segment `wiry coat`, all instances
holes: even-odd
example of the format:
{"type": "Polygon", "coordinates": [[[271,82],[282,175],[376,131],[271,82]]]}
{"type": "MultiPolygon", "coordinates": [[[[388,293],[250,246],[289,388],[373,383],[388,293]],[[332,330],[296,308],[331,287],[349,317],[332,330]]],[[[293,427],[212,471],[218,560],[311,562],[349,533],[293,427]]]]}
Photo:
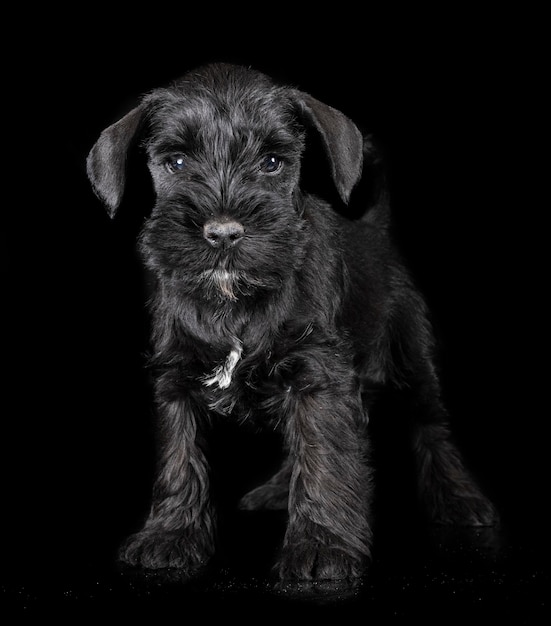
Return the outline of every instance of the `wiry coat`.
{"type": "Polygon", "coordinates": [[[143,530],[131,537],[120,552],[124,561],[149,567],[198,567],[214,552],[215,516],[209,490],[209,469],[205,452],[210,414],[217,413],[240,422],[251,421],[282,431],[288,456],[280,471],[267,483],[243,497],[243,508],[289,508],[289,521],[279,565],[281,577],[336,578],[361,575],[371,542],[369,507],[372,488],[367,453],[367,409],[371,388],[388,385],[407,390],[411,397],[414,444],[419,470],[419,490],[434,520],[482,525],[496,521],[495,512],[468,474],[449,436],[432,359],[433,340],[423,301],[391,245],[383,206],[374,206],[362,220],[349,221],[306,187],[301,169],[309,138],[315,136],[327,155],[331,178],[343,202],[347,201],[362,172],[363,152],[369,149],[357,127],[341,113],[296,89],[276,85],[264,75],[250,69],[220,64],[198,69],[169,87],[147,94],[136,108],[103,132],[88,158],[88,173],[95,190],[113,216],[123,195],[126,150],[138,135],[144,143],[157,200],[138,242],[145,263],[156,277],[157,287],[152,303],[153,323],[151,363],[156,376],[155,390],[159,424],[159,463],[151,511],[143,530]]]}

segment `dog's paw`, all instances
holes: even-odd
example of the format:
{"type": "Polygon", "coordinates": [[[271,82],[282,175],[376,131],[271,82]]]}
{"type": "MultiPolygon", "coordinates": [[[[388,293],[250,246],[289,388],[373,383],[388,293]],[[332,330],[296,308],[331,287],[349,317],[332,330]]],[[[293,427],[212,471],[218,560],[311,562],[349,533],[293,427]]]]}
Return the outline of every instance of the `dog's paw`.
{"type": "Polygon", "coordinates": [[[286,510],[288,505],[288,489],[275,489],[271,484],[265,484],[253,489],[242,497],[238,505],[241,510],[246,510],[250,511],[257,510],[286,510]]]}
{"type": "Polygon", "coordinates": [[[365,568],[365,558],[361,556],[353,556],[336,547],[317,545],[305,542],[285,549],[278,564],[279,575],[281,580],[338,580],[359,578],[363,573],[365,568]]]}
{"type": "Polygon", "coordinates": [[[495,526],[499,524],[499,515],[493,504],[481,493],[475,488],[471,488],[462,492],[447,493],[438,499],[434,499],[429,506],[429,515],[432,522],[439,524],[455,525],[479,527],[488,526],[495,526]]]}
{"type": "Polygon", "coordinates": [[[169,568],[177,568],[189,570],[196,570],[205,565],[210,556],[210,551],[206,548],[205,544],[196,538],[191,537],[183,531],[177,532],[157,532],[144,530],[129,537],[121,547],[119,551],[119,561],[129,565],[152,569],[169,568]]]}

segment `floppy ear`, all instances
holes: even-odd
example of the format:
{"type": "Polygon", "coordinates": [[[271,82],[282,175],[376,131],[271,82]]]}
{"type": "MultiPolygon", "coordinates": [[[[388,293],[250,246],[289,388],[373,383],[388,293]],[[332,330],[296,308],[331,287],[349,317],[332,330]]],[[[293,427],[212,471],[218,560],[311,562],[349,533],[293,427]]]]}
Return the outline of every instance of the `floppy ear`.
{"type": "Polygon", "coordinates": [[[104,204],[111,218],[114,216],[123,196],[126,175],[125,170],[127,152],[140,126],[143,116],[143,108],[139,106],[132,110],[117,122],[107,128],[103,131],[87,157],[87,173],[95,193],[104,204]]]}
{"type": "Polygon", "coordinates": [[[354,123],[341,112],[317,100],[308,94],[294,89],[295,96],[304,118],[319,132],[324,146],[329,158],[333,180],[343,201],[347,204],[352,190],[361,177],[363,158],[363,138],[361,132],[354,123]]]}

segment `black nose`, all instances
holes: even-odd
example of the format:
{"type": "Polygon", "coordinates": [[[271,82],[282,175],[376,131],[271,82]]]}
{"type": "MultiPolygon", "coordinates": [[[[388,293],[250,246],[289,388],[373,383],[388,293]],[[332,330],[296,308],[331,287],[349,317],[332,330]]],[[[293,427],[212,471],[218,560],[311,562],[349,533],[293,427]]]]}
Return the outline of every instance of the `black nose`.
{"type": "Polygon", "coordinates": [[[203,228],[203,235],[210,245],[216,248],[227,248],[235,246],[241,240],[244,235],[244,227],[239,222],[232,220],[213,219],[206,222],[203,228]]]}

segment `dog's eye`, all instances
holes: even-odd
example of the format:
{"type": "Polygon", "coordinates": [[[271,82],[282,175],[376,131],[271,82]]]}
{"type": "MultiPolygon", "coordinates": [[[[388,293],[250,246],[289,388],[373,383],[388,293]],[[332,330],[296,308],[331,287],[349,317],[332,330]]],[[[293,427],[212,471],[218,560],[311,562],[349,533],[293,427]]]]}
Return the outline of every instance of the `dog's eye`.
{"type": "Polygon", "coordinates": [[[185,169],[185,157],[179,153],[168,158],[165,163],[166,167],[169,172],[174,173],[179,172],[185,169]]]}
{"type": "Polygon", "coordinates": [[[283,165],[283,161],[278,156],[274,155],[268,155],[263,158],[260,163],[260,169],[263,173],[270,174],[275,174],[281,169],[283,165]]]}

